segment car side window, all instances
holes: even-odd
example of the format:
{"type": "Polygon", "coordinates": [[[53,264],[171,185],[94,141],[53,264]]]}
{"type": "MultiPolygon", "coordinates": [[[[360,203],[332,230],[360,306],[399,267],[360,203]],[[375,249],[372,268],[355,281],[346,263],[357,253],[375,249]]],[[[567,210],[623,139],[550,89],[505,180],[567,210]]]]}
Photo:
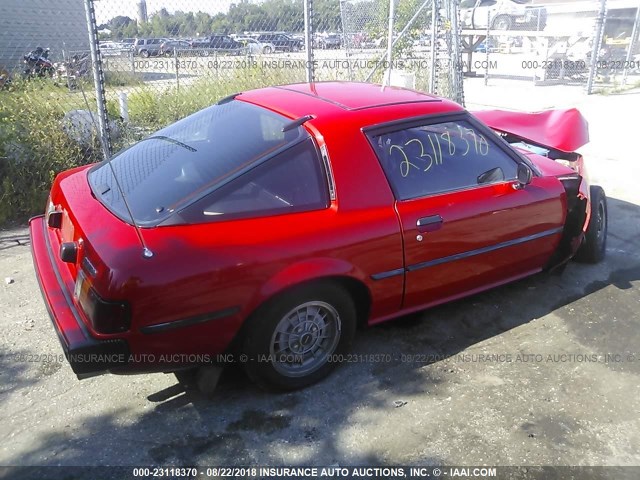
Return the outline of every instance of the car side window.
{"type": "Polygon", "coordinates": [[[463,120],[445,122],[419,126],[376,135],[369,135],[370,141],[374,148],[396,197],[400,200],[409,199],[516,179],[517,175],[517,163],[495,143],[494,139],[481,132],[468,122],[463,120]]]}
{"type": "Polygon", "coordinates": [[[196,214],[198,218],[187,219],[203,222],[256,217],[321,209],[329,207],[329,197],[326,179],[315,145],[309,137],[228,184],[196,204],[190,216],[196,214]]]}

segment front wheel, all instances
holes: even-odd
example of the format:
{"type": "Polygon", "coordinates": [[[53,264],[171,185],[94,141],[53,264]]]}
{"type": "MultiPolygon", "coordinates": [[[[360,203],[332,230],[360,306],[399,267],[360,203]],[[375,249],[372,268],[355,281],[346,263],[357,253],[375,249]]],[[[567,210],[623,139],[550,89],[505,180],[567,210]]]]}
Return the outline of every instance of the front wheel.
{"type": "Polygon", "coordinates": [[[604,259],[606,251],[606,245],[608,226],[608,215],[606,195],[603,189],[597,185],[590,188],[591,216],[585,238],[575,257],[577,261],[588,263],[597,263],[604,259]]]}
{"type": "Polygon", "coordinates": [[[328,375],[335,367],[339,355],[347,351],[355,334],[356,312],[351,296],[343,289],[331,283],[321,283],[298,288],[273,300],[254,314],[249,324],[242,351],[248,357],[244,367],[249,377],[260,386],[270,389],[285,390],[294,390],[313,384],[328,375]]]}
{"type": "Polygon", "coordinates": [[[512,23],[512,21],[510,17],[505,15],[500,15],[494,20],[492,28],[498,30],[507,30],[511,29],[512,23]]]}

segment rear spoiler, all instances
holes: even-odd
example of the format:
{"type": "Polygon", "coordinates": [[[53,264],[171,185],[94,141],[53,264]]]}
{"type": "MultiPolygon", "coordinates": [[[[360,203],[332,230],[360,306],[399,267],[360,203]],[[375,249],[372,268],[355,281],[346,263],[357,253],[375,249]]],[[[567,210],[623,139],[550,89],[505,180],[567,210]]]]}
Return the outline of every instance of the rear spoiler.
{"type": "Polygon", "coordinates": [[[519,137],[523,140],[545,147],[568,153],[573,152],[589,142],[588,122],[576,108],[570,109],[556,109],[533,113],[528,113],[500,110],[488,110],[473,112],[475,116],[494,130],[519,137]]]}

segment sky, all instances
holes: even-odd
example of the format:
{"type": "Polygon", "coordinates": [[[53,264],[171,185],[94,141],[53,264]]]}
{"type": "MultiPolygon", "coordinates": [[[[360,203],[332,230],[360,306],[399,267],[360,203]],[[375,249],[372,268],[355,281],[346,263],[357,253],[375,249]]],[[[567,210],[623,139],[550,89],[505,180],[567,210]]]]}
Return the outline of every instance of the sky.
{"type": "MultiPolygon", "coordinates": [[[[233,0],[146,0],[148,17],[162,8],[166,8],[170,12],[181,10],[186,12],[190,11],[195,12],[202,11],[213,15],[222,12],[227,12],[233,0]]],[[[118,15],[127,16],[136,20],[137,16],[137,6],[138,0],[94,0],[94,6],[96,13],[97,24],[105,23],[110,19],[118,15]]],[[[239,4],[238,0],[234,2],[239,4]]]]}

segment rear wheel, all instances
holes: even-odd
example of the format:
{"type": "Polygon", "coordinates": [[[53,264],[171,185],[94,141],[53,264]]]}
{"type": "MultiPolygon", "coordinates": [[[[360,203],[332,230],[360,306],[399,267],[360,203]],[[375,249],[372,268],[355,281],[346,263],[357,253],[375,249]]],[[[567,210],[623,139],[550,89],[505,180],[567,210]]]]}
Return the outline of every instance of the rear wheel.
{"type": "Polygon", "coordinates": [[[140,54],[143,58],[147,58],[151,55],[150,54],[147,50],[142,50],[141,49],[140,54]]]}
{"type": "Polygon", "coordinates": [[[346,291],[338,286],[330,283],[319,283],[298,288],[280,296],[255,313],[249,323],[242,351],[248,358],[245,369],[249,377],[259,385],[269,389],[286,390],[299,389],[319,381],[330,373],[336,366],[335,355],[343,353],[348,350],[355,332],[356,312],[352,299],[346,291]]]}
{"type": "Polygon", "coordinates": [[[606,195],[603,189],[597,185],[590,188],[591,204],[591,216],[585,238],[575,257],[577,261],[589,263],[597,263],[604,259],[606,251],[606,245],[608,225],[608,216],[606,195]]]}
{"type": "Polygon", "coordinates": [[[268,45],[266,46],[264,46],[263,51],[264,54],[271,54],[273,51],[272,47],[268,45]]]}

